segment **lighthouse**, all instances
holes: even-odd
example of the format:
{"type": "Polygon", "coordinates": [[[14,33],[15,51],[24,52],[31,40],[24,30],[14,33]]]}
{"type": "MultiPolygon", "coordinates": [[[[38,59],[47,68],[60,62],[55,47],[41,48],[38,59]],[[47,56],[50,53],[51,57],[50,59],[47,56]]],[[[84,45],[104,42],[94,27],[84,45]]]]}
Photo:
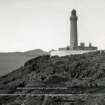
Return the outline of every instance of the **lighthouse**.
{"type": "Polygon", "coordinates": [[[74,8],[71,12],[70,21],[70,50],[77,50],[78,48],[78,38],[77,33],[78,35],[77,30],[77,20],[78,18],[76,14],[76,10],[74,8]]]}
{"type": "Polygon", "coordinates": [[[50,53],[51,56],[64,56],[71,55],[82,54],[92,52],[96,52],[98,48],[97,46],[92,46],[91,42],[89,45],[90,46],[85,46],[85,43],[83,42],[80,43],[80,45],[78,45],[78,38],[77,23],[78,18],[76,12],[76,11],[74,8],[71,12],[71,15],[69,21],[70,19],[70,45],[66,46],[67,47],[60,48],[57,50],[52,50],[50,53]]]}

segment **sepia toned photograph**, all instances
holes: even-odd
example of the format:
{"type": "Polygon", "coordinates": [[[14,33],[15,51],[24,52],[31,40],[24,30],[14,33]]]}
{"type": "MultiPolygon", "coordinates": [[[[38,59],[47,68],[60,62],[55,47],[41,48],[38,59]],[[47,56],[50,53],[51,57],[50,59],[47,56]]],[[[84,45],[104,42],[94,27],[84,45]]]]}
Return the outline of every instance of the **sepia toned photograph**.
{"type": "Polygon", "coordinates": [[[105,105],[105,20],[105,0],[0,0],[0,105],[105,105]]]}

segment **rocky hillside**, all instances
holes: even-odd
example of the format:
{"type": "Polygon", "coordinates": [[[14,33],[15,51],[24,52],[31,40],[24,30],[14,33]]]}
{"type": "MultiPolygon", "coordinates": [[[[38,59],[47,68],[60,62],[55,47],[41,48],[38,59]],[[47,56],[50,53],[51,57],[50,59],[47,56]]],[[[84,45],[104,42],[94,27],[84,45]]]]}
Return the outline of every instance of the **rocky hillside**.
{"type": "Polygon", "coordinates": [[[51,57],[47,55],[34,58],[26,62],[23,67],[21,67],[18,69],[4,76],[0,77],[0,95],[1,93],[0,99],[1,105],[61,105],[61,100],[62,102],[63,100],[62,105],[68,105],[73,102],[73,105],[104,105],[105,103],[104,95],[103,95],[105,91],[105,53],[97,51],[98,52],[87,53],[89,54],[75,55],[67,56],[63,57],[59,57],[57,56],[51,57]],[[50,97],[42,95],[43,96],[36,96],[38,94],[67,94],[73,94],[72,96],[68,98],[69,97],[63,96],[64,97],[59,96],[55,97],[50,97]],[[2,94],[18,94],[15,96],[2,96],[2,94]],[[81,94],[89,94],[91,95],[82,96],[78,96],[81,94]],[[103,94],[99,96],[96,95],[100,93],[100,94],[103,94]],[[31,96],[34,95],[36,95],[35,96],[31,96]],[[77,94],[79,95],[74,95],[77,94]]]}

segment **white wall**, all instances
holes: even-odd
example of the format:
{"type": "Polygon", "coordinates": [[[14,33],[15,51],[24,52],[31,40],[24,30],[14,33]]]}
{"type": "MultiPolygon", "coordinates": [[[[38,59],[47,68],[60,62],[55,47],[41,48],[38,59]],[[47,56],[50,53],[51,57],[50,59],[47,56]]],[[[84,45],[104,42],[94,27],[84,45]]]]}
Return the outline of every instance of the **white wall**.
{"type": "Polygon", "coordinates": [[[70,55],[81,54],[91,52],[95,52],[97,50],[64,50],[60,51],[51,51],[50,54],[52,56],[63,56],[70,55]]]}

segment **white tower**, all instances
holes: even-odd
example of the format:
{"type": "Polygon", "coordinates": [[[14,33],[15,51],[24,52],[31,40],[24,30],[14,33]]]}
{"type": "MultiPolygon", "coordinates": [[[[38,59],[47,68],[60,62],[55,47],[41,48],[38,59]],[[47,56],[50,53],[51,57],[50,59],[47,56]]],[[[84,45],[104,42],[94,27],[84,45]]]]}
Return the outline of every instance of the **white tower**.
{"type": "Polygon", "coordinates": [[[78,19],[76,15],[76,10],[73,9],[71,13],[70,20],[71,29],[70,30],[70,50],[77,50],[78,48],[78,43],[77,30],[77,19],[78,19]]]}

